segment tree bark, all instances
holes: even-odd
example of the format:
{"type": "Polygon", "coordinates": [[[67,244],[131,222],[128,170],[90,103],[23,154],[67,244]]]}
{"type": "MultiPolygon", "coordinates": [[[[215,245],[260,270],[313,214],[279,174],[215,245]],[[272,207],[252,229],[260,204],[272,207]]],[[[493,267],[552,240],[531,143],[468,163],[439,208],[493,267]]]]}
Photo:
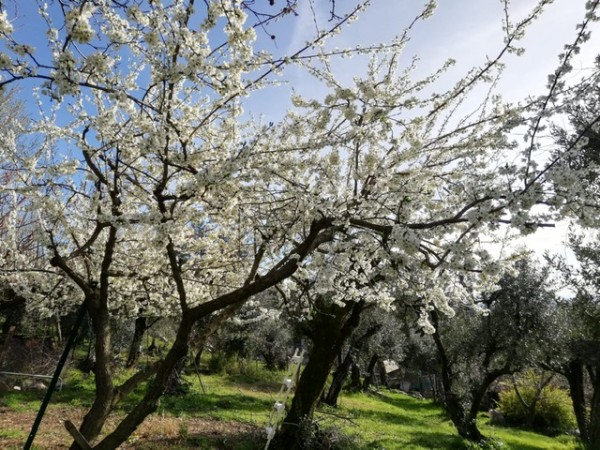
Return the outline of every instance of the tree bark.
{"type": "MultiPolygon", "coordinates": [[[[446,410],[461,437],[474,442],[478,442],[486,439],[479,430],[476,423],[476,417],[478,406],[473,414],[473,404],[468,412],[462,398],[452,391],[453,377],[452,368],[439,333],[439,324],[435,323],[435,331],[432,336],[441,362],[441,372],[442,384],[444,391],[444,401],[446,410]]],[[[484,390],[480,397],[479,404],[483,396],[484,390]]],[[[431,316],[437,322],[435,315],[431,316]]]]}
{"type": "Polygon", "coordinates": [[[356,391],[361,389],[361,376],[360,367],[356,364],[352,364],[351,373],[351,378],[350,389],[352,390],[356,390],[356,391]]]}
{"type": "MultiPolygon", "coordinates": [[[[112,409],[115,391],[113,381],[113,376],[109,358],[111,337],[110,333],[109,312],[105,305],[101,305],[98,301],[93,302],[89,301],[89,310],[95,337],[95,344],[94,348],[95,360],[94,370],[95,380],[95,398],[91,407],[85,416],[79,430],[88,442],[95,440],[100,433],[108,416],[112,409]]],[[[74,441],[71,446],[71,450],[79,450],[80,446],[74,441]]]]}
{"type": "Polygon", "coordinates": [[[381,325],[377,324],[368,329],[364,334],[357,339],[353,341],[345,357],[337,369],[334,374],[333,379],[326,396],[323,400],[323,402],[331,406],[337,406],[338,398],[349,372],[350,368],[354,363],[355,359],[354,355],[358,354],[366,341],[381,329],[381,325]]]}
{"type": "Polygon", "coordinates": [[[337,406],[338,398],[348,374],[350,368],[354,361],[353,354],[352,356],[353,350],[352,348],[348,350],[343,361],[334,373],[332,382],[323,400],[324,403],[334,407],[337,406]]]}
{"type": "Polygon", "coordinates": [[[138,317],[135,321],[134,332],[133,337],[131,342],[125,367],[130,368],[134,366],[137,362],[141,353],[143,335],[147,328],[147,317],[138,317]]]}
{"type": "MultiPolygon", "coordinates": [[[[474,422],[474,428],[478,430],[475,434],[479,432],[476,425],[477,415],[480,409],[483,399],[491,384],[498,379],[501,375],[505,375],[504,371],[498,370],[499,371],[492,372],[486,375],[480,384],[471,391],[471,406],[466,420],[474,422]]],[[[479,433],[481,437],[478,440],[484,439],[484,436],[479,433]]]]}
{"type": "Polygon", "coordinates": [[[276,438],[277,448],[284,448],[288,450],[293,450],[301,448],[300,439],[298,432],[302,422],[311,419],[324,388],[327,378],[337,356],[345,343],[359,323],[361,313],[365,306],[364,302],[346,304],[343,308],[336,305],[327,305],[322,298],[317,304],[317,312],[310,325],[310,337],[313,342],[313,346],[309,354],[309,360],[302,373],[289,411],[276,438]]]}
{"type": "Polygon", "coordinates": [[[589,441],[588,450],[600,450],[600,365],[596,364],[588,366],[588,372],[589,374],[593,392],[590,404],[590,418],[588,427],[589,441]]]}
{"type": "Polygon", "coordinates": [[[476,415],[474,416],[468,412],[462,402],[460,397],[452,393],[446,393],[445,402],[446,400],[446,409],[460,436],[468,440],[475,442],[479,442],[485,439],[484,435],[479,430],[476,423],[476,415]]]}
{"type": "Polygon", "coordinates": [[[379,359],[379,355],[376,353],[372,355],[372,356],[367,368],[367,374],[363,382],[362,389],[364,390],[368,389],[371,384],[373,384],[374,380],[375,369],[377,362],[379,359]]]}
{"type": "Polygon", "coordinates": [[[389,383],[386,370],[384,361],[380,358],[378,361],[377,365],[379,370],[380,382],[381,386],[386,386],[384,387],[389,388],[389,383]]]}
{"type": "MultiPolygon", "coordinates": [[[[131,389],[149,376],[154,375],[153,380],[148,384],[144,397],[117,426],[117,427],[93,448],[100,450],[113,450],[126,441],[147,416],[156,410],[159,400],[168,385],[169,379],[178,362],[187,355],[193,325],[203,318],[217,311],[242,304],[252,296],[273,286],[292,275],[297,269],[300,262],[321,244],[330,240],[337,230],[332,225],[333,220],[324,218],[312,223],[308,234],[302,243],[298,244],[291,253],[262,277],[254,276],[261,258],[257,256],[247,282],[242,286],[214,299],[189,308],[185,300],[185,291],[181,282],[178,286],[183,313],[175,341],[165,357],[152,370],[139,372],[120,388],[115,391],[111,378],[104,375],[110,375],[109,362],[105,353],[95,363],[102,368],[97,370],[97,381],[96,400],[85,418],[80,430],[88,441],[97,436],[111,409],[131,389]],[[99,389],[98,373],[102,381],[109,388],[106,395],[99,389]],[[111,401],[106,402],[107,394],[111,401]]],[[[60,256],[56,255],[51,261],[51,265],[62,268],[87,294],[92,290],[68,266],[60,256]]],[[[103,266],[103,275],[100,281],[101,298],[108,299],[108,270],[105,270],[109,265],[113,253],[107,254],[103,266]]],[[[96,350],[109,347],[99,343],[104,340],[97,335],[96,350]]],[[[178,269],[176,256],[171,254],[172,266],[178,269]]],[[[116,232],[111,228],[111,237],[115,238],[116,232]]],[[[180,273],[176,273],[180,282],[180,273]]],[[[105,300],[101,305],[108,305],[105,300]]]]}
{"type": "Polygon", "coordinates": [[[175,342],[157,369],[155,377],[150,383],[143,398],[129,413],[110,434],[107,435],[101,442],[94,446],[94,450],[114,450],[124,443],[149,414],[153,413],[158,408],[158,401],[163,394],[168,385],[172,373],[178,362],[187,356],[189,339],[194,321],[184,318],[179,327],[175,342]]]}
{"type": "Polygon", "coordinates": [[[566,377],[569,384],[570,397],[573,404],[574,411],[581,439],[586,445],[589,444],[588,424],[586,406],[584,387],[584,373],[583,364],[580,360],[576,359],[570,361],[566,366],[563,371],[564,376],[566,377]]]}

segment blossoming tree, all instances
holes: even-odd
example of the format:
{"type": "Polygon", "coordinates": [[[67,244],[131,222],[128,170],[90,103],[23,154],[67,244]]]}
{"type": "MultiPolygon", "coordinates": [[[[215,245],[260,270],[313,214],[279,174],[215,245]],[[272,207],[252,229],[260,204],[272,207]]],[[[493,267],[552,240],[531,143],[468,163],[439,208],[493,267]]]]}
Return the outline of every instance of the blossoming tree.
{"type": "MultiPolygon", "coordinates": [[[[550,101],[558,101],[556,89],[532,105],[506,106],[493,91],[503,54],[520,51],[516,43],[550,0],[542,0],[523,21],[505,23],[506,38],[498,57],[472,70],[446,92],[434,94],[430,88],[453,61],[423,80],[413,80],[412,65],[403,67],[399,58],[412,26],[432,14],[435,4],[428,1],[411,27],[390,44],[369,49],[329,51],[319,46],[359,14],[366,2],[342,12],[334,9],[329,26],[293,53],[273,56],[255,48],[256,28],[294,15],[298,1],[270,5],[262,12],[252,1],[142,1],[80,0],[40,5],[39,16],[46,27],[46,49],[39,49],[13,30],[17,19],[0,12],[0,31],[4,48],[0,55],[1,87],[27,81],[34,83],[42,117],[34,126],[41,143],[34,152],[22,153],[15,145],[1,148],[7,170],[26,175],[1,188],[6,192],[27,192],[29,212],[36,214],[36,240],[45,247],[47,266],[41,271],[28,271],[28,261],[4,256],[3,263],[22,269],[7,274],[10,284],[41,314],[49,312],[48,293],[62,285],[61,295],[88,308],[95,336],[95,399],[79,430],[88,441],[95,442],[113,408],[142,381],[149,380],[143,397],[94,448],[112,449],[123,443],[149,413],[153,413],[174,369],[187,352],[194,325],[204,317],[242,303],[258,293],[277,285],[283,292],[293,290],[290,277],[310,283],[317,293],[340,305],[358,302],[388,304],[397,289],[428,294],[419,323],[429,330],[428,308],[452,312],[447,300],[467,292],[470,279],[493,283],[500,267],[480,244],[481,235],[507,223],[527,233],[549,218],[562,199],[555,189],[564,173],[552,172],[553,164],[536,165],[537,138],[550,101]],[[177,336],[165,357],[117,385],[110,365],[110,315],[137,316],[142,308],[145,314],[178,317],[177,336]],[[272,74],[292,63],[301,66],[329,88],[330,94],[320,101],[293,96],[295,107],[280,123],[267,125],[244,118],[243,98],[266,86],[272,74]],[[367,75],[350,86],[340,84],[329,64],[334,57],[374,52],[367,75]],[[522,162],[511,163],[506,154],[521,151],[505,134],[532,119],[529,143],[522,162]],[[467,97],[483,86],[490,91],[474,112],[460,116],[458,110],[467,97]],[[548,210],[533,212],[532,205],[549,204],[548,210]]],[[[598,2],[588,2],[586,21],[594,20],[598,2]]],[[[585,22],[573,48],[586,36],[585,22]]],[[[561,69],[569,62],[571,52],[565,53],[561,69]]]]}

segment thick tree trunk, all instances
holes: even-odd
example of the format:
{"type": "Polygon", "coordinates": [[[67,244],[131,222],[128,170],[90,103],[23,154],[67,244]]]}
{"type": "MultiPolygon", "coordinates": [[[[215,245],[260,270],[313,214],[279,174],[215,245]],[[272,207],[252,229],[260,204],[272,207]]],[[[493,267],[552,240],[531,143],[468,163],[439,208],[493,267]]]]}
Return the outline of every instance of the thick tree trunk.
{"type": "Polygon", "coordinates": [[[187,356],[189,338],[192,330],[193,320],[187,320],[184,318],[178,330],[175,342],[158,368],[155,377],[150,383],[143,398],[118,425],[115,430],[106,436],[99,444],[94,447],[94,450],[114,450],[124,443],[143,421],[146,417],[157,409],[158,401],[163,394],[168,385],[172,372],[179,362],[187,356]]]}
{"type": "Polygon", "coordinates": [[[145,332],[147,328],[147,317],[138,317],[135,321],[134,332],[132,340],[130,346],[126,363],[126,368],[130,368],[134,366],[137,362],[141,353],[142,344],[142,340],[145,332]]]}
{"type": "Polygon", "coordinates": [[[357,391],[361,389],[361,375],[360,368],[357,364],[353,364],[351,370],[351,380],[349,388],[352,390],[356,390],[357,391]]]}
{"type": "MultiPolygon", "coordinates": [[[[112,409],[115,392],[114,388],[112,371],[110,361],[110,343],[111,337],[110,333],[109,316],[107,308],[103,306],[90,306],[90,316],[92,320],[92,325],[95,336],[95,345],[94,349],[95,357],[94,376],[95,374],[95,399],[90,409],[85,416],[79,430],[88,442],[95,440],[100,433],[108,416],[112,409]]],[[[71,446],[71,450],[77,450],[81,447],[74,441],[71,446]]]]}
{"type": "Polygon", "coordinates": [[[389,383],[386,370],[384,361],[381,359],[379,359],[377,364],[379,373],[380,381],[380,385],[389,388],[389,383]]]}
{"type": "Polygon", "coordinates": [[[592,366],[588,366],[588,371],[592,387],[592,397],[590,405],[590,417],[588,429],[589,439],[588,450],[600,450],[600,365],[597,364],[592,366]]]}
{"type": "Polygon", "coordinates": [[[468,425],[463,427],[465,431],[465,435],[461,434],[461,436],[473,441],[478,442],[486,438],[478,431],[477,423],[477,415],[480,409],[484,397],[490,385],[500,377],[500,376],[506,374],[501,370],[487,374],[479,385],[480,386],[475,386],[471,393],[471,406],[468,412],[464,417],[468,425]]]}
{"type": "Polygon", "coordinates": [[[380,330],[380,325],[376,324],[368,329],[363,335],[353,341],[344,359],[340,364],[334,374],[332,382],[327,394],[323,400],[323,402],[332,406],[337,406],[338,398],[349,372],[351,366],[354,365],[354,355],[359,353],[362,347],[367,340],[380,330]]]}
{"type": "Polygon", "coordinates": [[[587,445],[589,442],[588,425],[584,387],[584,371],[582,362],[578,360],[572,360],[566,366],[563,372],[569,384],[569,390],[580,435],[581,440],[587,445]]]}
{"type": "Polygon", "coordinates": [[[300,377],[290,409],[276,438],[275,442],[278,448],[289,450],[299,449],[300,445],[298,433],[299,428],[303,421],[311,419],[324,388],[329,373],[337,356],[345,343],[359,323],[360,314],[364,308],[364,302],[348,303],[344,308],[334,305],[327,306],[323,300],[317,309],[318,312],[310,324],[311,338],[313,346],[309,354],[309,360],[300,377]]]}
{"type": "Polygon", "coordinates": [[[479,430],[476,423],[476,415],[474,416],[469,412],[467,412],[461,398],[452,393],[447,391],[446,393],[445,400],[446,409],[451,420],[455,426],[460,436],[468,440],[475,442],[479,442],[485,439],[479,430]]]}

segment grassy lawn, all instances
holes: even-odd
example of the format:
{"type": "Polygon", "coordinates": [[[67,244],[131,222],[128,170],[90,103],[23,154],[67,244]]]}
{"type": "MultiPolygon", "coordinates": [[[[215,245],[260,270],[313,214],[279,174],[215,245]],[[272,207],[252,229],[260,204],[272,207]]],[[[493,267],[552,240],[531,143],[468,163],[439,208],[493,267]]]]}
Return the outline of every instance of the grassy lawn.
{"type": "MultiPolygon", "coordinates": [[[[283,376],[257,370],[249,375],[202,375],[202,385],[196,376],[190,376],[191,389],[187,395],[163,398],[156,414],[139,429],[125,448],[155,450],[163,448],[178,449],[264,449],[263,429],[283,376]]],[[[352,448],[363,449],[463,449],[467,447],[439,406],[428,400],[419,400],[401,393],[382,391],[378,394],[364,393],[342,395],[340,408],[321,408],[316,416],[320,425],[340,430],[354,437],[352,448]]],[[[92,399],[92,380],[72,371],[64,390],[55,394],[36,441],[37,449],[67,448],[69,437],[57,422],[70,417],[76,424],[92,399]]],[[[39,392],[9,392],[0,399],[0,448],[20,448],[27,435],[43,394],[39,392]]],[[[478,422],[483,433],[504,443],[500,448],[530,450],[565,450],[578,448],[575,440],[568,436],[550,437],[517,429],[491,426],[483,413],[478,422]]],[[[125,411],[119,410],[109,425],[113,424],[125,411]]],[[[136,392],[130,402],[141,394],[136,392]]]]}
{"type": "MultiPolygon", "coordinates": [[[[453,426],[439,406],[428,400],[419,400],[401,393],[383,392],[378,395],[362,394],[345,395],[341,400],[339,411],[347,413],[358,426],[344,425],[348,433],[355,432],[359,435],[365,449],[465,449],[465,442],[457,435],[453,426]]],[[[489,425],[486,415],[482,414],[479,421],[481,430],[485,435],[502,441],[505,448],[525,450],[549,449],[556,450],[577,449],[575,440],[567,435],[555,438],[512,428],[497,427],[489,425]]]]}

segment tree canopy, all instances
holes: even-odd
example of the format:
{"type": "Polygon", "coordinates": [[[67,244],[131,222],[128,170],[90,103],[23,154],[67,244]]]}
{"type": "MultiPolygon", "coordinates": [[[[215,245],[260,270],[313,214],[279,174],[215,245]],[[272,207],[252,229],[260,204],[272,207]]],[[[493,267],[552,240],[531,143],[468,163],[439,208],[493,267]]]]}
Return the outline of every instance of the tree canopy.
{"type": "MultiPolygon", "coordinates": [[[[141,402],[96,448],[115,448],[154,409],[175,365],[185,354],[193,325],[200,319],[275,286],[292,297],[298,281],[340,306],[352,301],[390,305],[395,292],[409,292],[425,299],[419,324],[430,333],[429,314],[434,308],[452,315],[451,302],[470,300],[474,288],[482,290],[498,281],[502,265],[482,243],[482,238],[507,225],[525,234],[567,214],[590,218],[597,202],[582,188],[581,167],[561,163],[585,146],[584,133],[578,132],[567,151],[549,157],[539,143],[550,116],[572,100],[564,81],[573,56],[589,36],[590,23],[597,20],[598,1],[586,2],[584,18],[564,53],[544,95],[516,104],[506,104],[495,89],[505,55],[521,53],[520,42],[528,26],[540,16],[549,0],[540,0],[522,21],[511,22],[509,1],[505,1],[504,43],[500,51],[445,90],[436,90],[436,81],[454,62],[451,58],[429,77],[414,77],[415,61],[407,64],[401,57],[414,25],[432,15],[436,2],[425,2],[421,13],[393,42],[370,48],[331,50],[320,47],[366,9],[368,2],[357,2],[343,11],[332,1],[331,21],[307,42],[283,55],[270,55],[255,44],[264,24],[294,17],[299,1],[260,6],[250,1],[144,1],[80,0],[39,5],[38,18],[44,29],[18,34],[9,7],[0,11],[0,88],[28,83],[39,100],[41,115],[27,132],[39,139],[26,152],[9,133],[0,151],[5,182],[0,192],[28,198],[10,212],[10,221],[32,215],[33,235],[42,252],[34,261],[16,248],[14,240],[2,239],[2,278],[40,314],[57,314],[57,304],[86,302],[96,335],[97,398],[82,426],[82,434],[92,440],[98,435],[110,410],[141,380],[154,376],[141,402]],[[112,315],[136,317],[140,313],[179,318],[177,339],[164,359],[117,387],[108,364],[110,335],[108,320],[112,315]],[[329,91],[323,98],[292,97],[293,107],[280,121],[268,124],[244,114],[242,99],[269,84],[272,74],[294,64],[322,82],[329,91]],[[354,53],[369,56],[364,75],[343,83],[337,77],[331,61],[354,53]],[[466,100],[483,92],[476,106],[464,112],[466,100]],[[511,132],[526,130],[525,144],[514,141],[511,132]]],[[[598,116],[588,126],[598,127],[598,116]]]]}

